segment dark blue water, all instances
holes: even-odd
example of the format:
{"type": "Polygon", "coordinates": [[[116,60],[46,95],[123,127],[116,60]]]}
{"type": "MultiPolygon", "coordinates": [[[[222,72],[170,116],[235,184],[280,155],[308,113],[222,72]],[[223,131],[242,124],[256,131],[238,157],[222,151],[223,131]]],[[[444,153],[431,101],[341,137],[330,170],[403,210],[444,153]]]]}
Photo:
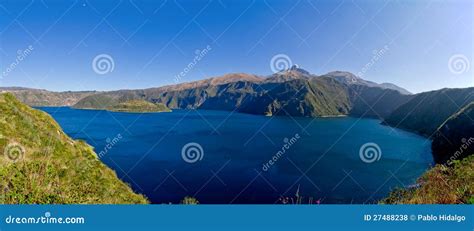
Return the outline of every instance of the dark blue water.
{"type": "Polygon", "coordinates": [[[186,196],[193,196],[203,203],[280,203],[281,198],[288,197],[290,202],[297,192],[303,197],[303,203],[307,203],[311,198],[322,203],[373,203],[386,196],[392,188],[410,186],[432,163],[429,140],[414,134],[382,125],[376,119],[340,118],[308,118],[268,117],[217,111],[196,111],[178,110],[171,113],[154,113],[148,114],[116,113],[92,110],[78,110],[64,108],[40,108],[53,116],[70,137],[84,140],[94,147],[96,152],[101,154],[101,160],[115,171],[122,180],[129,183],[134,190],[145,195],[154,203],[177,203],[186,196]],[[182,148],[188,143],[198,143],[202,149],[197,159],[187,156],[189,163],[182,158],[182,148]],[[364,162],[360,156],[360,147],[367,143],[376,143],[380,149],[379,153],[375,148],[375,155],[370,156],[370,147],[364,162]],[[273,158],[273,164],[268,163],[273,158]]]}

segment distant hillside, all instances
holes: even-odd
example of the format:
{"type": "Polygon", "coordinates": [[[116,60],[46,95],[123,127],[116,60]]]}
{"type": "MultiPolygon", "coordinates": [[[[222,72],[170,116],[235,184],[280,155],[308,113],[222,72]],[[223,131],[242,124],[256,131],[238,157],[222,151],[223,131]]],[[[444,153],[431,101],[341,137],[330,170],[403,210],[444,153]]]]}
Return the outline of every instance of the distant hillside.
{"type": "Polygon", "coordinates": [[[382,117],[399,105],[405,98],[393,101],[392,94],[410,94],[406,90],[392,84],[379,84],[364,80],[348,72],[337,71],[318,76],[312,74],[296,65],[288,69],[265,77],[241,73],[234,73],[202,80],[160,87],[137,90],[123,90],[104,92],[52,92],[44,90],[21,88],[0,88],[0,91],[12,92],[21,101],[31,106],[73,106],[77,108],[102,109],[130,100],[140,99],[155,103],[162,103],[171,108],[203,108],[221,110],[240,110],[247,113],[260,114],[288,114],[296,116],[312,116],[345,115],[350,114],[356,116],[382,117]],[[337,93],[325,92],[325,88],[339,91],[337,93]],[[369,108],[372,102],[377,104],[373,109],[369,108]],[[383,92],[390,89],[396,92],[387,91],[387,97],[383,92]],[[252,105],[243,105],[251,102],[259,107],[252,105]],[[297,92],[302,89],[304,94],[297,92]],[[341,100],[340,105],[335,105],[341,100]],[[327,81],[331,78],[335,81],[327,81]],[[375,101],[381,97],[380,101],[375,101]]]}
{"type": "Polygon", "coordinates": [[[264,81],[263,79],[255,75],[242,73],[232,73],[221,76],[190,82],[181,83],[172,85],[162,86],[163,87],[145,89],[146,91],[161,92],[181,91],[184,90],[196,88],[222,85],[237,82],[253,82],[255,83],[264,81]]]}
{"type": "Polygon", "coordinates": [[[405,89],[394,84],[390,83],[382,83],[377,85],[384,89],[390,89],[395,90],[401,93],[402,94],[407,95],[411,95],[412,93],[405,89]]]}
{"type": "Polygon", "coordinates": [[[159,103],[157,104],[153,103],[143,100],[131,100],[129,101],[123,102],[113,106],[112,106],[106,109],[110,111],[121,112],[141,112],[139,113],[148,112],[170,112],[171,110],[163,104],[159,103]]]}
{"type": "Polygon", "coordinates": [[[31,106],[71,106],[75,104],[80,100],[85,97],[96,93],[92,91],[72,92],[53,92],[39,89],[21,88],[0,88],[0,92],[10,92],[14,94],[17,98],[19,100],[31,106]]]}
{"type": "Polygon", "coordinates": [[[103,109],[131,99],[140,99],[155,103],[162,103],[170,108],[191,109],[236,110],[240,112],[261,115],[279,115],[306,116],[310,117],[319,116],[352,115],[377,117],[387,115],[404,102],[406,97],[395,91],[386,89],[366,87],[359,89],[353,89],[330,78],[314,78],[310,79],[298,79],[287,81],[283,83],[264,82],[260,83],[248,82],[236,82],[212,86],[199,87],[177,91],[163,92],[150,89],[130,91],[121,91],[102,93],[86,97],[73,106],[79,108],[92,108],[103,109]],[[375,103],[375,107],[370,107],[371,103],[375,103]]]}
{"type": "Polygon", "coordinates": [[[453,160],[465,158],[469,155],[474,154],[474,102],[472,102],[447,119],[438,129],[433,137],[432,148],[434,158],[436,163],[446,163],[450,164],[453,160]]]}
{"type": "Polygon", "coordinates": [[[349,98],[352,99],[352,107],[350,111],[350,116],[365,117],[372,117],[381,119],[385,118],[390,115],[393,111],[413,98],[413,95],[405,95],[395,90],[389,89],[384,89],[377,87],[371,87],[364,85],[352,85],[349,89],[349,98]]]}
{"type": "Polygon", "coordinates": [[[443,123],[452,115],[471,102],[474,101],[474,88],[457,89],[444,89],[417,94],[413,96],[413,98],[406,103],[399,107],[385,119],[384,123],[385,123],[391,126],[409,130],[417,132],[430,137],[438,128],[443,123]]]}
{"type": "Polygon", "coordinates": [[[63,132],[58,124],[47,114],[41,111],[33,109],[21,103],[11,94],[0,94],[0,152],[3,154],[0,159],[0,203],[11,204],[124,204],[149,203],[142,195],[135,194],[129,186],[117,178],[116,174],[99,160],[91,147],[84,142],[72,140],[63,132]]]}
{"type": "Polygon", "coordinates": [[[284,115],[313,117],[318,116],[352,115],[357,116],[383,117],[389,114],[396,108],[407,101],[410,96],[404,95],[397,91],[383,88],[374,84],[370,86],[362,84],[349,84],[336,78],[332,75],[318,77],[298,67],[294,66],[287,70],[276,73],[264,79],[254,76],[242,74],[233,74],[205,80],[169,86],[139,90],[126,90],[106,92],[86,97],[73,106],[79,108],[92,108],[103,109],[133,99],[138,99],[156,103],[161,103],[172,109],[203,109],[226,110],[231,111],[236,110],[240,112],[261,115],[284,115]]]}
{"type": "Polygon", "coordinates": [[[341,71],[333,71],[335,72],[330,72],[319,77],[326,77],[333,78],[342,83],[349,85],[356,85],[370,87],[375,87],[383,89],[389,89],[394,90],[404,95],[410,95],[411,93],[407,90],[396,85],[391,83],[384,83],[380,84],[373,82],[365,80],[349,72],[341,71]]]}

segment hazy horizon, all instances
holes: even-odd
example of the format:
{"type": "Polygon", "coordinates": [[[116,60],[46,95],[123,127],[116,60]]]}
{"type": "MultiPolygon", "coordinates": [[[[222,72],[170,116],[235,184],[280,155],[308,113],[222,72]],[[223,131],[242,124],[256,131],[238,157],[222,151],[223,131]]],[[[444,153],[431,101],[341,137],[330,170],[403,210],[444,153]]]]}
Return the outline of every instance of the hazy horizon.
{"type": "Polygon", "coordinates": [[[41,1],[23,2],[0,2],[0,87],[12,86],[61,91],[82,91],[89,90],[106,91],[122,89],[143,89],[194,81],[231,73],[243,73],[267,76],[282,68],[297,64],[313,74],[320,75],[333,71],[348,71],[366,80],[378,83],[392,83],[415,93],[447,88],[462,88],[474,86],[474,77],[471,65],[474,52],[473,8],[474,3],[469,1],[442,2],[420,1],[310,1],[306,0],[273,2],[245,0],[234,2],[208,1],[193,1],[139,2],[129,1],[102,1],[98,2],[78,1],[45,2],[41,1]]]}

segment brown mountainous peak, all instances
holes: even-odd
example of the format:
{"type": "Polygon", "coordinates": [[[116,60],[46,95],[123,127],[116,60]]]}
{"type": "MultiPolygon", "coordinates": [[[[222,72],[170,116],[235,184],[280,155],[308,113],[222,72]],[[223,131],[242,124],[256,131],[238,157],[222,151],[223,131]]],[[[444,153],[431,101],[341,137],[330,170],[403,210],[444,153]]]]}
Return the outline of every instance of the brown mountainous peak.
{"type": "Polygon", "coordinates": [[[213,85],[218,85],[241,81],[254,82],[259,82],[263,81],[263,79],[255,75],[243,73],[233,73],[229,74],[226,74],[222,76],[211,78],[210,84],[213,85]]]}
{"type": "Polygon", "coordinates": [[[294,65],[289,68],[285,70],[276,73],[270,76],[265,79],[265,82],[280,83],[297,79],[308,79],[312,77],[315,77],[315,75],[312,75],[307,71],[301,68],[297,65],[294,65]]]}

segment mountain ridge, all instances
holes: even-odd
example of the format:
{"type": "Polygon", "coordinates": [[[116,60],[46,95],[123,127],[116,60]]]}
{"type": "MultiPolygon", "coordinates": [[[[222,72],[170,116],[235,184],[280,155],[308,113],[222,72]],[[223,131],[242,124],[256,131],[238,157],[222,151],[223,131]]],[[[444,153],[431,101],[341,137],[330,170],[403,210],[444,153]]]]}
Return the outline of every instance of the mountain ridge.
{"type": "MultiPolygon", "coordinates": [[[[282,83],[290,80],[299,79],[306,79],[322,77],[332,77],[337,73],[346,73],[355,76],[354,74],[344,71],[333,71],[320,76],[312,74],[296,65],[294,65],[287,69],[268,76],[262,76],[244,73],[230,73],[205,79],[182,83],[171,84],[158,87],[145,88],[141,89],[123,89],[104,91],[91,90],[79,91],[51,91],[43,89],[28,88],[22,87],[0,87],[0,92],[13,92],[21,100],[23,99],[28,105],[35,106],[71,106],[73,103],[50,102],[38,100],[37,101],[29,99],[20,93],[28,92],[36,93],[40,92],[56,95],[71,93],[81,93],[85,95],[90,94],[109,92],[126,91],[151,90],[166,91],[186,90],[187,89],[205,86],[213,86],[242,81],[253,82],[257,83],[259,82],[282,83]]],[[[393,84],[386,85],[388,83],[378,84],[370,81],[364,80],[359,82],[362,84],[369,84],[374,87],[380,87],[384,89],[393,89],[386,86],[392,87],[403,94],[407,93],[411,94],[406,90],[393,84]]],[[[362,80],[361,78],[357,77],[358,79],[362,80]]]]}
{"type": "Polygon", "coordinates": [[[352,115],[376,117],[380,118],[405,101],[393,100],[382,96],[395,94],[398,98],[403,99],[408,97],[392,89],[387,89],[359,84],[355,85],[349,85],[329,76],[311,76],[300,70],[293,69],[277,73],[261,81],[242,81],[238,78],[233,78],[233,81],[222,81],[217,84],[211,84],[211,80],[192,82],[188,85],[153,88],[138,90],[124,90],[98,93],[84,98],[74,105],[75,108],[90,108],[103,109],[127,100],[136,99],[141,99],[156,103],[162,103],[172,109],[207,109],[236,111],[253,114],[268,115],[282,115],[314,117],[319,116],[333,116],[348,115],[353,111],[352,115]],[[363,102],[372,102],[376,99],[369,98],[367,92],[375,92],[382,105],[388,105],[379,112],[379,107],[370,108],[368,104],[363,102]],[[362,97],[367,98],[358,100],[362,97]]]}

